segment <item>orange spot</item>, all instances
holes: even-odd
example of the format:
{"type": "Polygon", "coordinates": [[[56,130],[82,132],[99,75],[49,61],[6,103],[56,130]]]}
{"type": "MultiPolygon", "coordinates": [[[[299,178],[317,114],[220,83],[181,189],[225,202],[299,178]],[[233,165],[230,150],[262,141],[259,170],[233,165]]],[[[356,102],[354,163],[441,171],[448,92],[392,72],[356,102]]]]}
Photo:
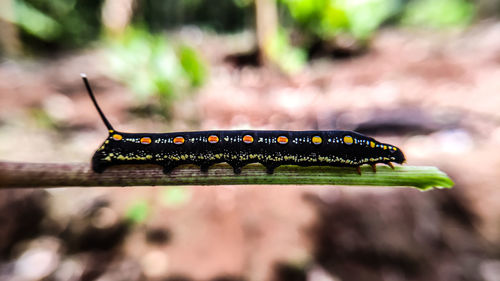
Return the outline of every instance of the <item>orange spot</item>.
{"type": "Polygon", "coordinates": [[[174,144],[178,144],[179,145],[184,143],[185,141],[185,139],[183,137],[179,136],[177,138],[176,136],[173,140],[174,144]]]}
{"type": "Polygon", "coordinates": [[[349,145],[353,144],[354,141],[352,137],[353,136],[347,135],[345,136],[344,136],[343,140],[345,144],[349,145]]]}
{"type": "Polygon", "coordinates": [[[151,138],[147,137],[144,137],[140,139],[141,144],[150,144],[151,142],[151,138]]]}
{"type": "Polygon", "coordinates": [[[118,134],[114,134],[112,137],[113,139],[117,141],[122,140],[123,137],[122,136],[118,134]]]}
{"type": "Polygon", "coordinates": [[[208,138],[208,142],[213,144],[219,142],[219,140],[218,136],[214,135],[210,135],[208,138]]]}
{"type": "Polygon", "coordinates": [[[278,143],[283,144],[287,144],[288,142],[288,138],[285,136],[279,136],[277,139],[278,143]]]}
{"type": "Polygon", "coordinates": [[[316,145],[318,145],[322,143],[322,138],[319,136],[313,136],[312,139],[312,143],[316,145]]]}
{"type": "Polygon", "coordinates": [[[243,137],[243,142],[248,144],[253,143],[254,139],[251,135],[246,135],[244,136],[243,137]]]}

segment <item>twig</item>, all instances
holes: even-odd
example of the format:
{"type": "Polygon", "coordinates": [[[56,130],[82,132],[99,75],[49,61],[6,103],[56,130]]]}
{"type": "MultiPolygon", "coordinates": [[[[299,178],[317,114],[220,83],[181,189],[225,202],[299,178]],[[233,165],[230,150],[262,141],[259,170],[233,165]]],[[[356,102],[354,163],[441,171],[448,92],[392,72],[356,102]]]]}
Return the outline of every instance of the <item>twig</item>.
{"type": "Polygon", "coordinates": [[[423,190],[433,187],[450,187],[454,184],[445,174],[434,167],[397,167],[395,171],[385,167],[378,167],[377,173],[373,173],[369,167],[363,167],[361,176],[352,168],[314,167],[283,166],[275,170],[273,175],[266,174],[264,168],[258,164],[246,166],[240,175],[235,175],[231,167],[225,164],[216,165],[210,168],[208,173],[202,173],[196,166],[188,165],[178,168],[168,175],[164,175],[159,167],[151,165],[127,165],[112,167],[102,174],[93,173],[88,164],[72,164],[25,163],[0,162],[0,187],[55,187],[78,186],[127,186],[176,185],[226,185],[249,184],[267,184],[296,185],[300,184],[319,185],[367,185],[390,186],[413,186],[423,190]]]}
{"type": "Polygon", "coordinates": [[[377,172],[373,173],[370,166],[362,167],[362,174],[358,175],[355,168],[282,166],[276,169],[273,175],[268,175],[262,165],[254,164],[244,167],[241,174],[235,175],[231,167],[226,164],[218,164],[211,167],[207,173],[200,172],[198,167],[191,165],[181,166],[165,176],[160,167],[152,165],[126,165],[111,167],[101,174],[93,172],[88,164],[82,163],[32,163],[0,162],[0,188],[27,187],[41,187],[100,186],[160,186],[183,185],[255,185],[260,184],[271,185],[360,185],[383,186],[410,186],[425,190],[433,187],[444,188],[451,188],[454,184],[449,177],[435,167],[413,166],[404,166],[396,167],[394,171],[388,167],[382,166],[377,166],[377,172]]]}

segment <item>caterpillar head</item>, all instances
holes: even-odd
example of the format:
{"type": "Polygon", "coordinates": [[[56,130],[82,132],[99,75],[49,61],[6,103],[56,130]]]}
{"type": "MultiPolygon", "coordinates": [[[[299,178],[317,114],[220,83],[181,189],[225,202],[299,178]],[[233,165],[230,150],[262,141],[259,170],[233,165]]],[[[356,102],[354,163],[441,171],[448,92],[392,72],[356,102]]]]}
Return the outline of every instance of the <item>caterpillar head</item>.
{"type": "Polygon", "coordinates": [[[398,164],[402,164],[407,161],[402,150],[395,146],[388,144],[381,144],[380,146],[383,157],[387,159],[391,159],[387,162],[394,162],[398,164]]]}

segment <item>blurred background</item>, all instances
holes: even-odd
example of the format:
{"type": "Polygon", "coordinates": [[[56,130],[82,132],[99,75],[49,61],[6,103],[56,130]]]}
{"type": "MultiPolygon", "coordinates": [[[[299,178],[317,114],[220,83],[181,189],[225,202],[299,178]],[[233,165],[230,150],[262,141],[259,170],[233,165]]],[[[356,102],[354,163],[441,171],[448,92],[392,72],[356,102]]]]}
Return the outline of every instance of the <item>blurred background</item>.
{"type": "Polygon", "coordinates": [[[410,165],[435,165],[450,175],[456,184],[455,189],[424,192],[411,189],[362,187],[304,186],[149,187],[125,188],[79,188],[36,190],[1,190],[0,195],[0,280],[86,280],[237,281],[444,280],[500,280],[500,31],[500,0],[209,0],[0,0],[0,159],[4,161],[47,162],[87,162],[108,133],[86,94],[79,73],[87,73],[101,106],[116,129],[129,132],[165,132],[187,130],[229,129],[356,130],[403,148],[410,165]]]}

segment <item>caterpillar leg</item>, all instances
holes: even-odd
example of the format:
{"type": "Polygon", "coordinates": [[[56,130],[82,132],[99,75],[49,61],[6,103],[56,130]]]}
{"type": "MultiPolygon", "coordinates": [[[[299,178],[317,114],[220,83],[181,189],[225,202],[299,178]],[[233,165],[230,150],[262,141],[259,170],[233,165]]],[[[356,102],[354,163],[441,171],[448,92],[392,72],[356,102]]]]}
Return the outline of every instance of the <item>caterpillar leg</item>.
{"type": "Polygon", "coordinates": [[[228,162],[228,164],[232,167],[235,174],[241,174],[241,171],[242,167],[246,164],[239,162],[228,162]]]}
{"type": "Polygon", "coordinates": [[[394,170],[395,169],[392,163],[390,162],[385,163],[389,166],[394,170]]]}
{"type": "Polygon", "coordinates": [[[207,173],[210,166],[209,164],[201,164],[200,167],[200,171],[203,173],[207,173]]]}
{"type": "Polygon", "coordinates": [[[110,165],[106,163],[94,162],[92,162],[92,170],[97,173],[103,173],[110,165]]]}
{"type": "Polygon", "coordinates": [[[360,166],[357,166],[356,169],[357,173],[360,175],[362,175],[360,166]]]}
{"type": "Polygon", "coordinates": [[[376,172],[376,164],[374,163],[372,164],[370,164],[372,168],[372,170],[375,174],[376,172]]]}
{"type": "Polygon", "coordinates": [[[203,161],[205,162],[200,162],[195,164],[200,166],[200,171],[203,173],[207,173],[209,169],[212,165],[216,164],[218,162],[212,161],[203,161]]]}
{"type": "Polygon", "coordinates": [[[262,164],[264,165],[266,169],[266,173],[271,175],[272,173],[273,175],[274,171],[279,165],[277,165],[266,163],[267,164],[262,164]]]}
{"type": "Polygon", "coordinates": [[[173,170],[179,165],[175,164],[174,164],[170,162],[166,163],[162,165],[163,167],[163,172],[164,174],[168,174],[172,172],[172,170],[173,170]]]}

